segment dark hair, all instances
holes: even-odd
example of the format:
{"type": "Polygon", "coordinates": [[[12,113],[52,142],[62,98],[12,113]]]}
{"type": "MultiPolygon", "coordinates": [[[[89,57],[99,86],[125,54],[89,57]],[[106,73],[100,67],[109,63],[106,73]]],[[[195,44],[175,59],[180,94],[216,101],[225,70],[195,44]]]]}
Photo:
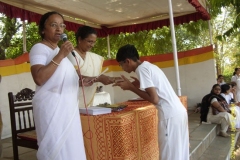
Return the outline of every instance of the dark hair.
{"type": "Polygon", "coordinates": [[[225,84],[221,85],[221,93],[226,93],[230,88],[229,84],[225,84]]]}
{"type": "Polygon", "coordinates": [[[212,91],[210,92],[214,94],[213,90],[217,87],[221,87],[220,88],[222,87],[218,84],[214,84],[211,90],[212,91]]]}
{"type": "Polygon", "coordinates": [[[78,41],[79,36],[82,40],[86,38],[91,34],[93,34],[97,35],[97,31],[93,28],[89,26],[82,26],[78,28],[78,30],[75,35],[76,39],[76,42],[78,42],[78,41]]]}
{"type": "Polygon", "coordinates": [[[237,86],[237,83],[233,81],[228,84],[232,86],[232,87],[237,86]]]}
{"type": "Polygon", "coordinates": [[[236,68],[235,69],[233,73],[233,77],[235,75],[238,70],[239,69],[240,69],[240,68],[236,68]]]}
{"type": "Polygon", "coordinates": [[[217,80],[222,77],[224,78],[224,76],[222,75],[218,75],[218,76],[217,80]]]}
{"type": "Polygon", "coordinates": [[[138,59],[139,61],[139,55],[137,50],[134,45],[126,44],[128,45],[123,46],[120,48],[119,49],[116,55],[116,59],[118,62],[126,60],[127,58],[131,59],[136,62],[138,59]]]}
{"type": "Polygon", "coordinates": [[[64,20],[63,16],[59,13],[55,11],[50,11],[52,12],[48,12],[43,15],[42,16],[39,23],[39,28],[38,26],[39,30],[38,30],[40,37],[41,35],[42,40],[44,38],[44,34],[43,31],[45,27],[46,20],[52,15],[56,14],[61,16],[63,20],[64,20]]]}

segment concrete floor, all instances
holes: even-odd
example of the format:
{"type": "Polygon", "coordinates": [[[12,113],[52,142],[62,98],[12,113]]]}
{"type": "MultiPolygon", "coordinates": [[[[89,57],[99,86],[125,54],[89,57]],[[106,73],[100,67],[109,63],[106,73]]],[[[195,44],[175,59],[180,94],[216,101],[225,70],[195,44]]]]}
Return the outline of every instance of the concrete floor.
{"type": "MultiPolygon", "coordinates": [[[[6,138],[8,139],[3,139],[2,142],[3,151],[1,160],[13,160],[13,156],[12,143],[12,139],[10,138],[6,138]]],[[[35,150],[23,147],[19,147],[19,159],[22,160],[37,160],[36,156],[36,152],[38,151],[35,150]]]]}
{"type": "Polygon", "coordinates": [[[235,149],[234,153],[235,151],[235,157],[230,160],[240,160],[240,137],[239,137],[236,144],[235,149]]]}

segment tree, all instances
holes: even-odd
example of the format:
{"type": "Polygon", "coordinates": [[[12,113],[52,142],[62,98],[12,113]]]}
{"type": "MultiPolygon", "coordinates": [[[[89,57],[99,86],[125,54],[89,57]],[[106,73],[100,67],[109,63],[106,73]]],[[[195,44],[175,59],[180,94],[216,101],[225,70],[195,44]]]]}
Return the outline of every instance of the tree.
{"type": "MultiPolygon", "coordinates": [[[[134,44],[138,50],[140,55],[142,56],[158,54],[171,53],[172,51],[171,32],[169,27],[165,26],[166,27],[159,28],[155,30],[136,32],[138,33],[128,33],[124,34],[122,33],[118,35],[110,35],[110,44],[111,52],[110,54],[111,58],[115,58],[115,54],[120,47],[126,44],[134,44]]],[[[200,47],[209,45],[210,43],[208,31],[208,27],[207,22],[203,21],[196,22],[191,22],[187,24],[183,24],[181,25],[175,26],[177,46],[178,51],[184,51],[200,47]]],[[[98,38],[97,42],[95,46],[92,51],[101,55],[107,58],[107,38],[98,38]]]]}
{"type": "Polygon", "coordinates": [[[238,47],[237,43],[239,43],[239,34],[236,32],[231,34],[231,36],[223,36],[226,31],[227,31],[233,26],[230,24],[234,23],[235,19],[234,20],[235,15],[234,8],[231,4],[229,7],[221,8],[222,14],[220,14],[216,17],[211,20],[212,27],[213,33],[214,50],[216,63],[216,67],[217,75],[224,74],[227,80],[231,76],[234,69],[234,68],[238,66],[237,59],[240,59],[235,55],[240,52],[239,51],[239,47],[238,47]]]}
{"type": "Polygon", "coordinates": [[[221,40],[223,38],[229,37],[230,36],[234,34],[239,34],[240,26],[240,1],[238,0],[209,0],[208,7],[209,5],[211,17],[215,17],[223,12],[222,11],[223,8],[232,7],[233,11],[234,14],[235,12],[234,20],[231,24],[231,27],[223,33],[220,35],[218,35],[218,39],[221,40]]]}
{"type": "Polygon", "coordinates": [[[5,53],[6,49],[10,47],[11,47],[12,44],[11,41],[13,37],[20,28],[22,25],[18,22],[16,18],[11,19],[3,15],[0,15],[0,21],[4,24],[0,25],[0,34],[1,38],[0,45],[0,60],[4,60],[6,58],[5,53]]]}
{"type": "MultiPolygon", "coordinates": [[[[23,46],[22,31],[19,30],[13,37],[11,41],[11,46],[9,46],[6,50],[6,58],[12,58],[12,59],[17,57],[23,54],[23,46]]],[[[38,33],[38,25],[37,27],[36,23],[26,23],[26,42],[27,40],[26,47],[27,51],[31,51],[30,50],[33,45],[41,40],[41,38],[38,33]]],[[[21,23],[20,21],[19,23],[21,23]]]]}

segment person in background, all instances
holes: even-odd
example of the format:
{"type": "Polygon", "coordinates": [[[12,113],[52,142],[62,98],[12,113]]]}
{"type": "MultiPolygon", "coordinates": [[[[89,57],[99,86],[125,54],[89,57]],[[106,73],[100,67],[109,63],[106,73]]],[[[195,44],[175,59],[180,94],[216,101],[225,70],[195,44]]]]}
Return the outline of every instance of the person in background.
{"type": "Polygon", "coordinates": [[[236,90],[237,86],[236,82],[231,82],[229,83],[230,87],[230,93],[229,93],[231,97],[232,101],[235,101],[233,102],[237,103],[236,94],[236,90]]]}
{"type": "Polygon", "coordinates": [[[221,85],[221,93],[220,95],[225,98],[226,102],[228,103],[228,107],[229,107],[233,115],[234,114],[235,116],[236,122],[235,124],[235,128],[233,129],[239,129],[240,127],[240,109],[239,107],[240,103],[235,103],[235,100],[233,99],[232,86],[229,84],[225,84],[221,85]]]}
{"type": "MultiPolygon", "coordinates": [[[[104,59],[103,57],[95,53],[89,51],[94,47],[97,39],[97,34],[96,30],[91,27],[87,26],[80,26],[78,30],[75,35],[77,44],[73,52],[75,53],[76,59],[71,53],[67,56],[70,61],[72,62],[76,69],[78,69],[78,64],[80,69],[80,73],[85,76],[94,77],[98,76],[101,72],[104,59]]],[[[80,89],[79,98],[79,106],[80,108],[84,108],[85,106],[83,98],[85,97],[86,102],[86,106],[88,107],[92,104],[93,98],[96,92],[97,86],[98,88],[98,83],[94,83],[92,86],[84,87],[84,89],[85,96],[84,97],[82,89],[80,89]]],[[[95,82],[100,82],[105,85],[112,84],[115,80],[122,79],[119,77],[110,77],[103,74],[97,78],[95,82]]]]}
{"type": "Polygon", "coordinates": [[[222,75],[218,75],[217,82],[217,84],[222,85],[227,83],[224,81],[224,76],[222,75]]]}
{"type": "Polygon", "coordinates": [[[232,123],[236,124],[236,123],[233,116],[232,117],[231,112],[229,108],[228,109],[228,104],[225,99],[225,98],[220,95],[221,91],[221,87],[219,84],[215,84],[212,88],[210,94],[206,95],[206,98],[209,109],[207,116],[207,122],[209,122],[219,124],[221,125],[219,136],[225,137],[229,137],[231,135],[227,134],[227,131],[229,127],[232,123]]]}
{"type": "Polygon", "coordinates": [[[142,62],[139,59],[139,55],[137,49],[132,45],[128,44],[120,48],[117,53],[116,59],[123,70],[129,73],[134,72],[137,74],[137,78],[133,77],[131,78],[135,81],[131,82],[124,76],[122,76],[124,82],[117,82],[112,86],[118,86],[125,90],[129,90],[133,92],[142,98],[154,104],[158,111],[159,125],[158,123],[159,138],[158,142],[160,151],[160,160],[189,160],[189,144],[188,121],[187,111],[181,102],[179,98],[175,93],[170,83],[165,75],[159,67],[150,63],[146,61],[142,62]]]}
{"type": "Polygon", "coordinates": [[[224,97],[227,103],[230,104],[232,102],[232,98],[230,92],[231,94],[231,86],[228,84],[224,84],[222,85],[221,86],[221,91],[220,95],[224,97]]]}
{"type": "Polygon", "coordinates": [[[85,77],[85,80],[79,81],[79,77],[75,69],[71,63],[66,57],[74,48],[71,42],[69,41],[64,42],[59,49],[58,43],[61,39],[60,37],[63,33],[66,26],[62,15],[58,12],[52,11],[53,12],[48,12],[41,17],[39,24],[39,33],[42,39],[42,41],[36,44],[31,48],[30,55],[31,72],[33,79],[36,84],[36,90],[32,101],[33,105],[33,111],[38,143],[37,160],[85,160],[86,158],[81,124],[78,106],[78,96],[79,85],[86,85],[92,78],[85,77]]]}
{"type": "Polygon", "coordinates": [[[240,68],[235,68],[234,73],[233,71],[233,75],[231,79],[231,82],[235,82],[237,84],[236,91],[236,102],[240,102],[240,68]]]}

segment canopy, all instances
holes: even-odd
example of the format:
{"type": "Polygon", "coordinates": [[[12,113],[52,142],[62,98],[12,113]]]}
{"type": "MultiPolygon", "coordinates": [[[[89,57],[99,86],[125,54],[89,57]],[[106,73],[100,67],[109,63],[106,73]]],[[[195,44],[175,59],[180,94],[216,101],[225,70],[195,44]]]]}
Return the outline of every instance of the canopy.
{"type": "MultiPolygon", "coordinates": [[[[164,26],[170,26],[169,15],[168,0],[0,0],[0,12],[3,13],[12,18],[21,18],[21,20],[27,20],[31,22],[39,22],[41,15],[49,11],[57,11],[64,15],[68,31],[69,30],[76,31],[80,25],[88,25],[97,29],[98,33],[98,37],[104,37],[108,35],[130,32],[137,32],[143,30],[149,30],[164,26]]],[[[206,5],[205,0],[172,0],[172,5],[175,25],[192,21],[196,21],[200,19],[209,20],[210,17],[206,9],[206,5]]]]}
{"type": "Polygon", "coordinates": [[[76,31],[80,25],[88,25],[97,29],[98,37],[108,37],[108,54],[110,55],[109,35],[130,32],[139,32],[137,31],[156,29],[165,26],[171,26],[171,29],[173,48],[174,61],[176,72],[178,95],[181,96],[181,92],[178,67],[177,51],[176,47],[174,25],[185,23],[192,21],[196,21],[200,19],[209,20],[210,17],[206,9],[206,0],[133,0],[0,0],[0,12],[5,14],[10,17],[21,18],[21,20],[27,20],[31,22],[39,22],[41,15],[49,11],[57,11],[64,15],[68,31],[69,30],[76,31]]]}

